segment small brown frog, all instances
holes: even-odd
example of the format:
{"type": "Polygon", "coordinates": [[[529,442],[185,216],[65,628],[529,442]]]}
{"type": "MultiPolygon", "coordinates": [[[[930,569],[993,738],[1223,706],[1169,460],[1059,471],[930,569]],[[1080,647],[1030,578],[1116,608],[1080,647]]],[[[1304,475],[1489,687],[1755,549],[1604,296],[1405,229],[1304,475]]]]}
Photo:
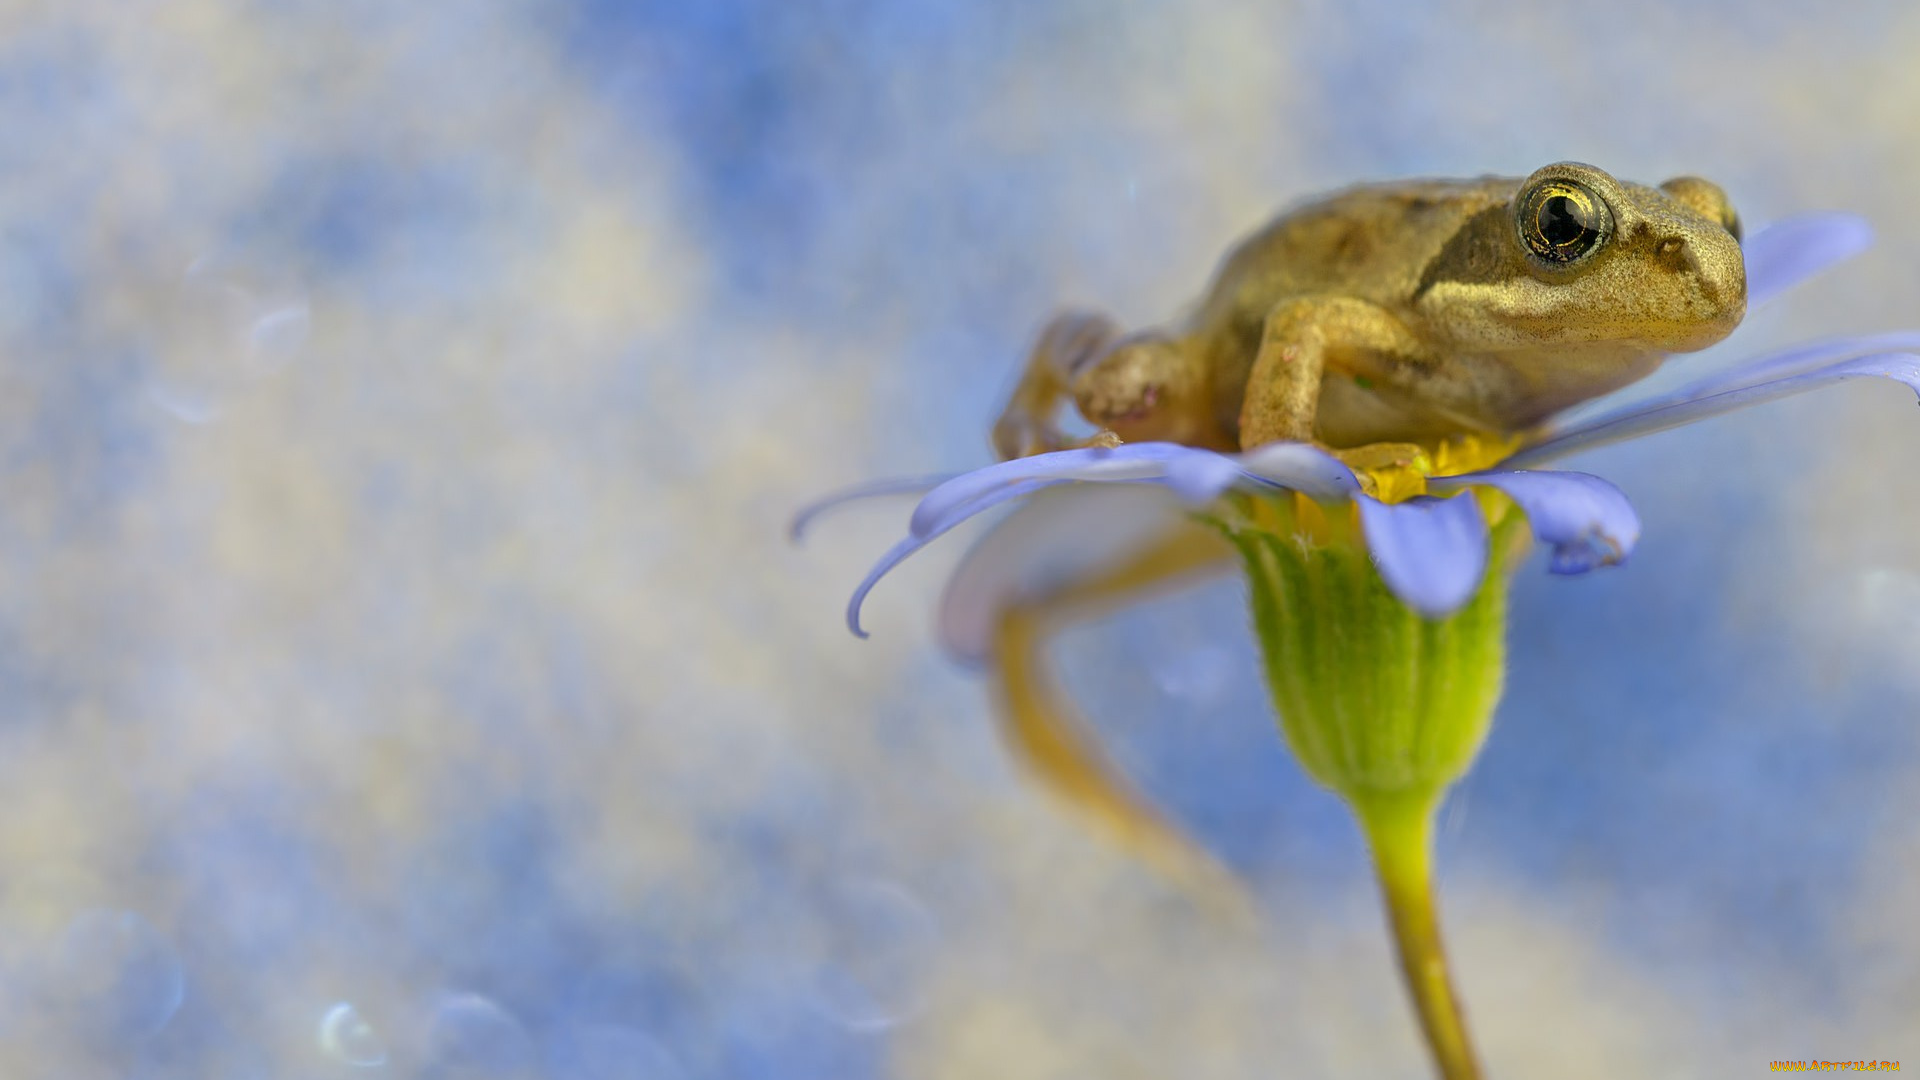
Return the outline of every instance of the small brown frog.
{"type": "Polygon", "coordinates": [[[1522,179],[1420,180],[1355,187],[1311,202],[1275,219],[1229,254],[1196,311],[1180,327],[1124,334],[1105,316],[1069,311],[1047,324],[992,435],[1001,456],[1014,457],[1073,445],[1054,425],[1061,399],[1070,396],[1083,417],[1103,430],[1091,442],[1163,440],[1222,450],[1246,449],[1276,440],[1314,441],[1334,449],[1393,442],[1429,445],[1455,435],[1515,436],[1555,413],[1644,377],[1670,353],[1698,350],[1725,338],[1745,314],[1746,286],[1738,220],[1719,186],[1689,176],[1654,187],[1619,181],[1591,165],[1560,162],[1522,179]]]}

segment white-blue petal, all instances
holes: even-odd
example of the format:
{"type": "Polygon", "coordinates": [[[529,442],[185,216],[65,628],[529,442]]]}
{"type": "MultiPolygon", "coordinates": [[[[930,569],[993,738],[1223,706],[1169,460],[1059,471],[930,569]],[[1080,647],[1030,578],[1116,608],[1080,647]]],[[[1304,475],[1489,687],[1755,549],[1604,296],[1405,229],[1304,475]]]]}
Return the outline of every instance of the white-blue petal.
{"type": "Polygon", "coordinates": [[[1189,454],[1174,456],[1167,461],[1165,477],[1167,485],[1186,502],[1196,505],[1205,504],[1242,481],[1245,475],[1239,462],[1230,457],[1201,450],[1189,454]]]}
{"type": "Polygon", "coordinates": [[[1673,428],[1711,417],[1850,379],[1873,377],[1893,379],[1920,393],[1920,356],[1913,353],[1879,353],[1854,357],[1788,377],[1762,381],[1680,401],[1663,399],[1653,405],[1597,418],[1519,452],[1500,464],[1503,469],[1537,465],[1585,450],[1673,428]]]}
{"type": "Polygon", "coordinates": [[[1577,574],[1625,560],[1637,542],[1641,528],[1638,516],[1625,494],[1608,481],[1585,473],[1549,471],[1544,472],[1502,471],[1448,477],[1431,482],[1433,490],[1457,490],[1478,484],[1496,488],[1511,498],[1527,516],[1535,537],[1553,548],[1548,569],[1558,574],[1577,574]]]}
{"type": "MultiPolygon", "coordinates": [[[[1054,593],[1112,567],[1182,529],[1205,529],[1190,520],[1172,494],[1155,486],[1076,484],[1042,492],[994,525],[967,554],[949,581],[939,606],[938,633],[942,645],[955,660],[972,667],[986,664],[996,623],[1008,606],[1054,593]]],[[[1231,567],[1231,548],[1221,543],[1222,565],[1231,567]]]]}
{"type": "Polygon", "coordinates": [[[1299,491],[1315,498],[1330,500],[1346,500],[1358,494],[1361,488],[1359,481],[1347,466],[1323,450],[1309,444],[1296,442],[1279,442],[1259,446],[1239,456],[1239,467],[1250,476],[1299,491]]]}
{"type": "Polygon", "coordinates": [[[1874,243],[1871,225],[1856,215],[1841,213],[1813,213],[1784,219],[1756,232],[1743,246],[1746,268],[1749,308],[1756,307],[1827,268],[1867,250],[1874,243]]]}
{"type": "Polygon", "coordinates": [[[860,612],[866,597],[883,577],[907,558],[965,520],[1004,502],[1022,497],[1061,482],[1050,480],[1025,480],[999,487],[978,496],[934,530],[924,534],[911,534],[883,555],[856,589],[849,601],[846,613],[847,628],[857,637],[865,639],[868,635],[860,625],[860,612]]]}
{"type": "Polygon", "coordinates": [[[1893,331],[1879,334],[1830,339],[1797,345],[1774,353],[1757,356],[1658,396],[1631,402],[1572,424],[1554,433],[1556,438],[1582,429],[1668,405],[1689,401],[1728,390],[1818,369],[1829,364],[1879,353],[1920,349],[1920,331],[1893,331]]]}
{"type": "Polygon", "coordinates": [[[1112,448],[1088,448],[1044,453],[1002,462],[957,476],[930,491],[915,510],[909,527],[916,536],[937,530],[956,509],[965,506],[983,493],[1019,481],[1039,479],[1125,480],[1158,478],[1165,474],[1167,461],[1174,456],[1208,453],[1170,443],[1141,443],[1112,448]]]}
{"type": "Polygon", "coordinates": [[[954,478],[959,474],[948,473],[930,476],[882,479],[853,486],[823,497],[804,507],[795,514],[789,526],[789,539],[796,542],[802,539],[806,528],[821,514],[851,502],[894,495],[923,494],[954,478]]]}
{"type": "Polygon", "coordinates": [[[1488,557],[1488,530],[1476,499],[1470,493],[1449,498],[1420,497],[1388,505],[1365,495],[1358,499],[1366,541],[1383,581],[1400,600],[1429,618],[1442,617],[1460,608],[1472,597],[1484,578],[1488,557]]]}

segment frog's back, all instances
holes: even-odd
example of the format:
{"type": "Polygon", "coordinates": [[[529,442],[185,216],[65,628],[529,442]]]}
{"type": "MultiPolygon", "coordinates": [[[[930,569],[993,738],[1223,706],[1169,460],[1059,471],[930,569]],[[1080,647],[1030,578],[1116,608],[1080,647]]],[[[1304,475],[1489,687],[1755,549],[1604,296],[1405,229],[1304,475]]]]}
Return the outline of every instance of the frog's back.
{"type": "Polygon", "coordinates": [[[1242,242],[1226,257],[1193,321],[1192,330],[1204,335],[1251,322],[1256,330],[1274,304],[1289,297],[1325,293],[1364,299],[1389,309],[1402,310],[1419,285],[1423,271],[1464,223],[1485,210],[1506,206],[1522,179],[1486,177],[1472,180],[1415,180],[1354,187],[1288,210],[1242,242]]]}
{"type": "Polygon", "coordinates": [[[1256,357],[1267,314],[1280,302],[1296,296],[1339,295],[1368,301],[1406,316],[1427,267],[1464,224],[1490,208],[1502,213],[1521,182],[1520,178],[1485,177],[1471,180],[1415,180],[1359,186],[1328,195],[1289,210],[1243,241],[1227,256],[1187,327],[1188,342],[1209,374],[1214,412],[1224,431],[1236,429],[1243,392],[1256,357]]]}

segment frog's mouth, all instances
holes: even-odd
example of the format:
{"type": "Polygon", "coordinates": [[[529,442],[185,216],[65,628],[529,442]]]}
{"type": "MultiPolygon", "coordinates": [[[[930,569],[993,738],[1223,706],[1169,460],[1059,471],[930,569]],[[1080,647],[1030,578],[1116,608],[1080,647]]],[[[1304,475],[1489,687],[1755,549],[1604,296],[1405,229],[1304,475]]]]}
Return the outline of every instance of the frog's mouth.
{"type": "Polygon", "coordinates": [[[1705,349],[1722,341],[1737,327],[1744,316],[1744,294],[1732,305],[1722,304],[1714,317],[1691,323],[1677,324],[1665,339],[1651,342],[1667,352],[1682,353],[1705,349]]]}
{"type": "Polygon", "coordinates": [[[1649,342],[1668,352],[1690,352],[1706,348],[1726,338],[1743,320],[1746,308],[1746,286],[1743,266],[1736,261],[1732,273],[1691,273],[1684,293],[1687,303],[1659,312],[1665,318],[1649,318],[1648,323],[1656,329],[1649,342]]]}
{"type": "Polygon", "coordinates": [[[1531,277],[1509,283],[1506,302],[1497,306],[1497,316],[1521,338],[1541,345],[1636,344],[1665,353],[1697,351],[1721,341],[1740,324],[1746,309],[1746,275],[1739,247],[1728,235],[1723,242],[1677,237],[1647,240],[1638,255],[1606,259],[1572,281],[1553,282],[1531,277]]]}
{"type": "Polygon", "coordinates": [[[1725,338],[1744,318],[1747,288],[1744,260],[1738,241],[1729,233],[1710,230],[1688,234],[1644,235],[1636,238],[1636,246],[1646,253],[1634,269],[1648,280],[1641,286],[1650,327],[1657,327],[1661,338],[1654,342],[1669,351],[1682,352],[1705,348],[1725,338]]]}

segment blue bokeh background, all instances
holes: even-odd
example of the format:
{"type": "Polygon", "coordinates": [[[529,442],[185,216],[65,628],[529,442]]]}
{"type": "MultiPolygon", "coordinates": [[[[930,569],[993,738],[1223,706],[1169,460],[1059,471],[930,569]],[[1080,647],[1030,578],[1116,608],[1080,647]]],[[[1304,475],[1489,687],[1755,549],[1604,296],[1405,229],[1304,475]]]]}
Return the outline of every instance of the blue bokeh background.
{"type": "MultiPolygon", "coordinates": [[[[1256,887],[1265,928],[1227,926],[1087,831],[1023,778],[996,743],[981,686],[940,659],[925,626],[957,543],[911,562],[873,598],[866,643],[840,629],[844,594],[899,531],[903,506],[852,509],[791,550],[784,521],[808,497],[860,478],[972,467],[1033,330],[1057,306],[1094,305],[1140,325],[1177,315],[1228,243],[1292,199],[1362,178],[1524,172],[1572,156],[1645,181],[1696,171],[1727,186],[1750,224],[1822,207],[1867,214],[1883,240],[1652,386],[1807,336],[1920,326],[1920,227],[1909,191],[1920,162],[1920,9],[1895,1],[1806,14],[1799,5],[1149,2],[351,2],[0,3],[0,633],[0,1076],[106,1078],[1260,1077],[1425,1075],[1353,825],[1289,760],[1268,716],[1236,584],[1219,583],[1063,636],[1065,676],[1129,773],[1256,887]]],[[[1920,1059],[1920,676],[1920,414],[1897,386],[1850,386],[1579,458],[1633,495],[1647,530],[1631,566],[1572,581],[1527,566],[1516,585],[1509,691],[1487,751],[1447,809],[1439,847],[1453,954],[1491,1070],[1499,1076],[1748,1076],[1776,1058],[1920,1059]]]]}

